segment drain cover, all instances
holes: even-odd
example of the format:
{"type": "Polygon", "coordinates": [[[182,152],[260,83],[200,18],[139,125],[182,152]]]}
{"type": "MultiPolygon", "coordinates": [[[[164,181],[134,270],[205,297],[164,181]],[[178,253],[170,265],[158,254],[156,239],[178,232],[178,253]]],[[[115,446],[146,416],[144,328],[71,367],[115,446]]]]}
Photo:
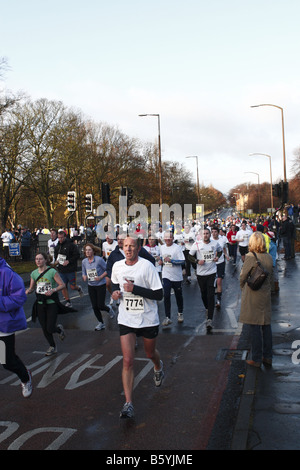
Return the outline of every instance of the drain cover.
{"type": "Polygon", "coordinates": [[[217,360],[245,360],[247,356],[248,352],[248,350],[230,349],[221,349],[218,354],[217,356],[217,360]]]}

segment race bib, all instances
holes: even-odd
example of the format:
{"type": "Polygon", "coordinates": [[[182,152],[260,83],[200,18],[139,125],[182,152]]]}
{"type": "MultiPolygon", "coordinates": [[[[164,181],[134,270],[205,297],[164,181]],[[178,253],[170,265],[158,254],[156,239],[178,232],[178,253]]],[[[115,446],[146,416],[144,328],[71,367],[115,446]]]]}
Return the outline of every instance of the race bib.
{"type": "Polygon", "coordinates": [[[63,265],[66,260],[66,255],[58,254],[57,259],[58,263],[61,265],[63,265]]]}
{"type": "Polygon", "coordinates": [[[202,259],[203,260],[207,262],[211,262],[213,261],[215,256],[214,255],[214,251],[212,250],[208,250],[210,251],[201,251],[202,259]]]}
{"type": "Polygon", "coordinates": [[[125,306],[125,310],[130,313],[133,314],[139,314],[144,313],[144,298],[139,296],[134,295],[130,293],[123,293],[123,298],[125,306]]]}
{"type": "Polygon", "coordinates": [[[232,241],[235,241],[236,239],[236,235],[232,235],[231,238],[232,241]]]}
{"type": "Polygon", "coordinates": [[[87,273],[88,281],[95,281],[95,277],[97,276],[97,272],[96,268],[91,269],[87,270],[87,273]]]}
{"type": "Polygon", "coordinates": [[[171,261],[165,261],[169,256],[168,255],[163,258],[163,262],[165,266],[172,266],[172,265],[171,261]]]}
{"type": "Polygon", "coordinates": [[[36,289],[36,293],[39,294],[44,294],[50,290],[52,289],[51,283],[49,282],[38,282],[36,289]]]}

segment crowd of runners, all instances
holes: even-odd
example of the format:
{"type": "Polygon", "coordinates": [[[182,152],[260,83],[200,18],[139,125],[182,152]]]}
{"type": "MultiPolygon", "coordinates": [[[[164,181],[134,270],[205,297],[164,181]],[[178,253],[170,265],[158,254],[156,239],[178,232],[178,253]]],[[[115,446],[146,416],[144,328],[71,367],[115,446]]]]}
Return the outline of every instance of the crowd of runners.
{"type": "MultiPolygon", "coordinates": [[[[226,263],[236,264],[238,258],[244,263],[251,235],[257,231],[262,232],[267,249],[273,260],[273,292],[279,291],[278,277],[276,268],[280,243],[283,243],[286,261],[295,256],[293,239],[296,224],[285,214],[280,221],[276,217],[260,218],[254,222],[242,217],[230,215],[226,219],[210,218],[204,222],[192,221],[177,225],[171,221],[164,227],[159,223],[146,233],[138,226],[128,235],[128,227],[106,227],[106,240],[86,241],[83,249],[82,280],[77,284],[77,264],[80,257],[76,239],[68,237],[65,230],[51,229],[46,252],[37,253],[35,258],[36,268],[32,273],[29,287],[23,292],[27,295],[36,294],[32,319],[38,318],[48,347],[44,355],[51,356],[57,353],[55,334],[63,341],[66,334],[61,324],[57,324],[58,314],[61,309],[73,310],[68,290],[78,291],[80,298],[84,295],[81,283],[87,283],[91,307],[97,320],[95,331],[103,330],[106,326],[102,315],[104,311],[112,318],[116,316],[119,325],[123,360],[122,380],[126,401],[120,413],[120,418],[130,418],[134,416],[132,397],[134,372],[133,367],[137,337],[142,336],[146,355],[154,364],[154,386],[160,386],[164,376],[163,363],[155,346],[160,324],[158,312],[158,301],[163,301],[165,315],[161,326],[166,329],[174,321],[184,323],[184,311],[183,284],[198,283],[206,313],[206,329],[208,334],[212,333],[214,310],[222,307],[222,283],[226,270],[226,263]],[[171,316],[171,290],[174,291],[177,310],[177,319],[171,316]]],[[[9,362],[5,367],[15,372],[21,379],[24,396],[29,397],[32,391],[31,375],[14,353],[14,343],[9,346],[9,362]]],[[[7,338],[19,329],[24,329],[24,323],[19,320],[18,325],[0,326],[0,334],[9,345],[7,338]]],[[[20,282],[16,281],[20,297],[20,282]]],[[[18,304],[18,316],[22,315],[18,304]]],[[[2,287],[3,296],[7,289],[2,287]]]]}

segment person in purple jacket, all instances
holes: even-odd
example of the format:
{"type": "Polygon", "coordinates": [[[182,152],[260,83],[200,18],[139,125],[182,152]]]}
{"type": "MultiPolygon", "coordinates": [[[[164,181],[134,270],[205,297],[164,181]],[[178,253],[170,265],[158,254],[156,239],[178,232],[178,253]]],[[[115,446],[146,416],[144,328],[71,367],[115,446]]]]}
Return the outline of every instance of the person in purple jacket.
{"type": "Polygon", "coordinates": [[[0,257],[0,361],[4,368],[16,374],[19,378],[21,382],[23,397],[28,398],[32,393],[32,383],[31,374],[19,357],[15,353],[15,332],[27,329],[27,322],[23,308],[26,298],[24,283],[20,276],[13,271],[3,258],[0,257]]]}

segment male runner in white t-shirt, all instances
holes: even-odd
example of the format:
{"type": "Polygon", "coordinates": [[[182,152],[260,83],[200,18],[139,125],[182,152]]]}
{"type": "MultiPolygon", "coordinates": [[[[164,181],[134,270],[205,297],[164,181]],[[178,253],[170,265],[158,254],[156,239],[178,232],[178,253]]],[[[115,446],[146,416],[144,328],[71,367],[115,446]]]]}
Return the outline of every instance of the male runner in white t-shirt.
{"type": "Polygon", "coordinates": [[[163,365],[160,359],[160,355],[156,348],[156,339],[159,329],[159,321],[157,301],[163,299],[163,291],[160,279],[157,270],[149,261],[138,256],[140,245],[139,239],[131,237],[126,237],[123,244],[125,259],[118,261],[113,265],[111,281],[112,281],[112,296],[114,300],[120,300],[118,320],[120,331],[120,335],[121,347],[123,355],[123,363],[122,378],[125,397],[126,401],[120,413],[120,418],[134,418],[134,412],[132,398],[134,375],[133,366],[136,340],[136,336],[142,336],[147,357],[152,360],[154,367],[154,381],[156,386],[160,386],[164,375],[163,370],[163,365]]]}

